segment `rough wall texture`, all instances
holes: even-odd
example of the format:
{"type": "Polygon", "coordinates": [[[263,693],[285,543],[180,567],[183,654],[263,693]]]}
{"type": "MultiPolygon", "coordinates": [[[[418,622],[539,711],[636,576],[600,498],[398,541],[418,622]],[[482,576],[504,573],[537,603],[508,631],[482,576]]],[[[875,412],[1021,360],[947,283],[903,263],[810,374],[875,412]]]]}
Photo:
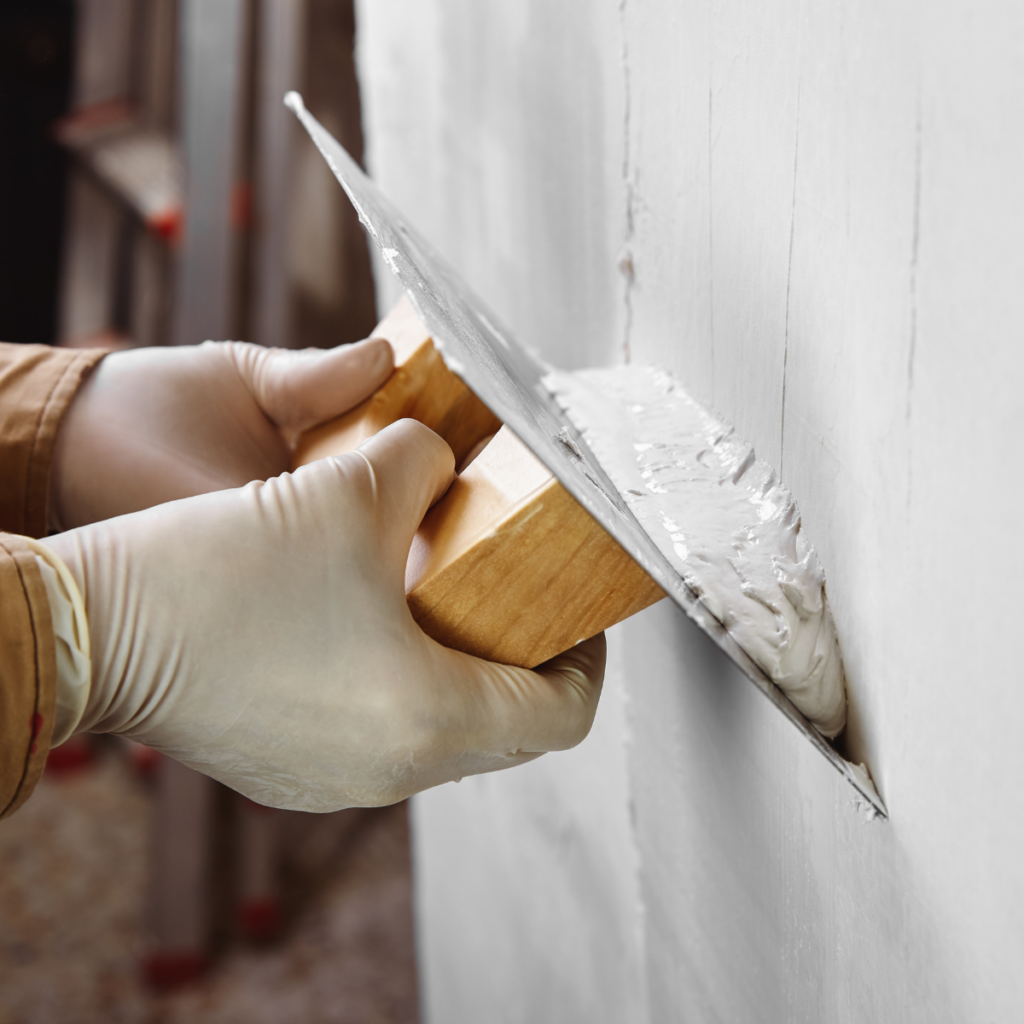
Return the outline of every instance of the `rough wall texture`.
{"type": "Polygon", "coordinates": [[[848,789],[679,612],[661,604],[614,631],[609,689],[593,736],[577,751],[424,795],[416,806],[419,921],[426,1018],[436,1024],[488,1021],[1005,1021],[1024,1015],[1024,749],[1015,731],[1024,709],[1016,655],[1024,564],[1016,528],[1023,496],[1015,438],[1023,431],[1024,143],[1024,7],[1010,2],[715,2],[668,0],[364,0],[358,5],[359,51],[370,167],[396,201],[525,340],[565,367],[635,360],[668,366],[780,467],[822,557],[849,674],[852,706],[848,751],[868,762],[892,816],[888,824],[862,822],[848,789]]]}

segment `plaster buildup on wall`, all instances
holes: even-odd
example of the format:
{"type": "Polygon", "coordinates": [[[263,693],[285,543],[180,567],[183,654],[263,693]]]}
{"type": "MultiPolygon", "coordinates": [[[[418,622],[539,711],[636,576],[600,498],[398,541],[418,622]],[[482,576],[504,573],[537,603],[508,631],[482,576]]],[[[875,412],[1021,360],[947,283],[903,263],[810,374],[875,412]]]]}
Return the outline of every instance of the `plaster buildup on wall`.
{"type": "MultiPolygon", "coordinates": [[[[1021,357],[1024,145],[1012,128],[1024,120],[1024,9],[951,0],[856,5],[600,1],[363,0],[358,6],[358,48],[370,168],[386,192],[523,340],[559,367],[660,365],[753,444],[795,498],[824,568],[851,697],[843,751],[870,766],[891,821],[864,825],[844,783],[678,610],[663,602],[611,631],[609,676],[592,736],[577,750],[424,794],[414,807],[421,976],[427,1021],[950,1021],[1018,1020],[1024,1003],[1023,748],[1008,725],[1024,714],[1016,652],[1024,555],[1013,541],[1023,495],[1015,441],[1024,430],[1021,357]]],[[[382,306],[393,299],[382,273],[382,306]]]]}

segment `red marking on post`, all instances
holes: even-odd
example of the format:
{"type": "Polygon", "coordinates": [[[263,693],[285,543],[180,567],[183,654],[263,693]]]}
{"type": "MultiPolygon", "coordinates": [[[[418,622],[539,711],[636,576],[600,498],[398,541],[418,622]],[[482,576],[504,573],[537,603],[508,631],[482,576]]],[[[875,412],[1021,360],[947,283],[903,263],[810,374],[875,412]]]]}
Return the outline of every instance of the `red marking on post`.
{"type": "Polygon", "coordinates": [[[251,942],[264,943],[273,941],[281,932],[284,921],[283,909],[279,901],[272,897],[262,897],[244,901],[239,907],[237,913],[237,923],[240,930],[251,942]]]}
{"type": "Polygon", "coordinates": [[[179,241],[183,231],[184,213],[180,207],[171,207],[150,215],[147,221],[147,228],[156,235],[170,243],[179,241]]]}
{"type": "Polygon", "coordinates": [[[141,964],[143,979],[148,986],[154,989],[167,991],[181,987],[205,975],[210,968],[210,957],[202,950],[163,950],[154,952],[144,957],[141,964]]]}

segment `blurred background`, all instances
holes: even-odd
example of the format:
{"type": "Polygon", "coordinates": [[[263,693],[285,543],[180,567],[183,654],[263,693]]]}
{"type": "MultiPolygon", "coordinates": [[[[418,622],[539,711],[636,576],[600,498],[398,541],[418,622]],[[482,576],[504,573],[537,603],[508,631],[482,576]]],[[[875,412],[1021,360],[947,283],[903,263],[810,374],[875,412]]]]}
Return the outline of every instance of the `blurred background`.
{"type": "MultiPolygon", "coordinates": [[[[351,0],[4,0],[0,7],[0,339],[9,342],[108,348],[196,343],[208,338],[236,338],[285,347],[331,346],[367,337],[378,319],[367,241],[343,193],[281,99],[292,88],[357,159],[363,158],[359,94],[353,58],[355,25],[351,0]]],[[[313,816],[265,810],[144,748],[109,738],[84,737],[56,749],[32,801],[0,826],[0,1022],[171,1021],[413,1021],[418,1020],[407,807],[313,816]]]]}
{"type": "Polygon", "coordinates": [[[27,0],[5,0],[0,9],[0,336],[9,341],[69,345],[152,345],[186,341],[174,335],[176,310],[191,288],[192,240],[212,241],[225,265],[213,269],[225,292],[221,327],[230,336],[290,347],[328,346],[365,337],[377,321],[366,240],[344,195],[281,101],[285,90],[297,87],[316,114],[358,159],[362,154],[359,99],[353,60],[354,21],[351,0],[27,0]]]}

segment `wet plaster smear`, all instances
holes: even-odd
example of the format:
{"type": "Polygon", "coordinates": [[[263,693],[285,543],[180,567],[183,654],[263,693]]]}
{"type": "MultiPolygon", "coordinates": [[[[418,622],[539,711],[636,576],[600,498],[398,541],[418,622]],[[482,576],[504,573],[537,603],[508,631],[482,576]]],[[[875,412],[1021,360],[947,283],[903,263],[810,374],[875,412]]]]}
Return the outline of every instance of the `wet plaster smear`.
{"type": "Polygon", "coordinates": [[[709,610],[723,624],[736,641],[824,735],[834,737],[845,725],[846,701],[843,666],[835,626],[826,600],[824,572],[802,525],[796,502],[767,462],[757,459],[753,447],[695,400],[668,373],[650,367],[622,366],[573,372],[553,371],[543,381],[584,437],[648,534],[709,610]]]}

